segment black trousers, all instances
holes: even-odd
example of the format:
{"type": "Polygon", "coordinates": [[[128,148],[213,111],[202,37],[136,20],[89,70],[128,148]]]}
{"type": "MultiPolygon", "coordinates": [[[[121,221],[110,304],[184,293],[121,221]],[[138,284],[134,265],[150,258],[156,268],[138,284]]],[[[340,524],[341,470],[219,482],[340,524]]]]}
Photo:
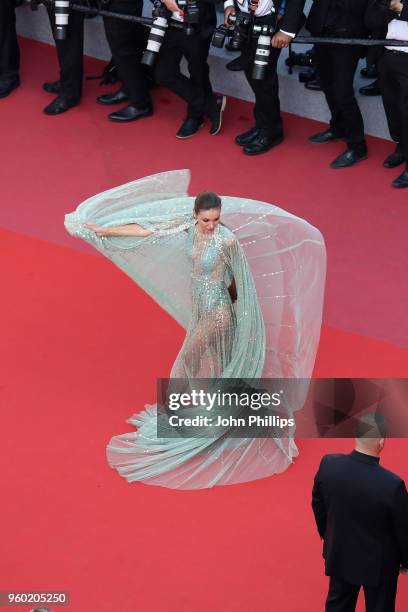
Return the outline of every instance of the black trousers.
{"type": "Polygon", "coordinates": [[[254,115],[255,119],[256,127],[263,129],[272,137],[279,137],[283,135],[283,125],[280,111],[279,86],[277,71],[277,64],[281,49],[271,48],[268,67],[267,65],[264,79],[260,80],[256,80],[252,78],[252,71],[254,62],[257,39],[252,38],[244,46],[242,50],[242,59],[247,80],[255,95],[254,115]]]}
{"type": "Polygon", "coordinates": [[[391,137],[395,142],[399,142],[406,161],[408,164],[408,53],[403,52],[397,53],[387,50],[385,50],[378,63],[378,69],[383,102],[391,137]]]}
{"type": "Polygon", "coordinates": [[[363,119],[354,94],[354,78],[360,56],[360,51],[357,47],[349,46],[342,46],[316,45],[316,51],[317,69],[320,77],[321,83],[331,114],[330,128],[340,137],[345,137],[349,147],[363,154],[366,150],[363,119]]]}
{"type": "Polygon", "coordinates": [[[207,61],[211,39],[210,35],[203,38],[198,32],[187,36],[185,30],[168,27],[155,67],[155,75],[157,82],[166,87],[187,102],[187,117],[199,119],[210,112],[213,93],[209,75],[209,66],[207,61]],[[184,56],[188,64],[189,78],[180,72],[180,63],[184,56]]]}
{"type": "Polygon", "coordinates": [[[18,79],[19,73],[20,55],[16,32],[15,4],[14,0],[0,0],[0,83],[7,85],[18,79]]]}
{"type": "MultiPolygon", "coordinates": [[[[325,612],[354,612],[361,586],[353,585],[332,576],[330,580],[329,590],[326,602],[325,612]]],[[[366,612],[395,612],[395,603],[397,587],[398,574],[377,587],[373,587],[363,586],[366,608],[366,612]]]]}
{"type": "MultiPolygon", "coordinates": [[[[128,95],[132,104],[141,109],[152,104],[145,69],[141,64],[142,55],[147,43],[148,29],[142,25],[116,19],[103,17],[106,35],[112,54],[113,59],[116,65],[123,84],[123,89],[128,95]]],[[[113,12],[137,16],[142,15],[143,0],[111,0],[107,9],[113,12]]]]}
{"type": "MultiPolygon", "coordinates": [[[[70,102],[78,102],[82,94],[83,76],[83,53],[84,31],[84,14],[76,11],[71,11],[69,17],[68,35],[65,40],[55,40],[60,72],[60,76],[61,88],[60,95],[70,102]]],[[[54,13],[51,9],[47,9],[52,30],[54,32],[55,21],[55,17],[54,13]]]]}

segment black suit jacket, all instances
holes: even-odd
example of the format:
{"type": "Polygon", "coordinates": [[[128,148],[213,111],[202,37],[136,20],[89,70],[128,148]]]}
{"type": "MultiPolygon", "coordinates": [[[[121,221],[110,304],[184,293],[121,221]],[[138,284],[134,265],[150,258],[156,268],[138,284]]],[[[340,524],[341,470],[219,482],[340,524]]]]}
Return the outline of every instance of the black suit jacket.
{"type": "Polygon", "coordinates": [[[217,22],[216,10],[215,6],[219,0],[198,0],[199,16],[199,20],[198,29],[199,33],[202,38],[207,38],[211,37],[215,29],[217,22]]]}
{"type": "Polygon", "coordinates": [[[207,39],[211,37],[214,31],[217,24],[216,8],[216,4],[222,0],[199,0],[197,1],[199,12],[199,21],[195,28],[196,32],[200,38],[207,39]]]}
{"type": "Polygon", "coordinates": [[[393,577],[398,573],[400,564],[408,568],[408,495],[403,479],[380,466],[377,458],[354,451],[350,454],[325,455],[322,460],[315,478],[312,497],[312,505],[319,534],[324,539],[323,555],[325,559],[326,574],[356,585],[378,586],[385,579],[393,577]]]}
{"type": "MultiPolygon", "coordinates": [[[[342,4],[344,8],[344,30],[338,34],[345,37],[360,37],[365,36],[366,32],[365,24],[364,20],[367,7],[370,0],[342,0],[342,4]]],[[[313,4],[306,23],[307,28],[313,36],[320,36],[323,32],[329,12],[331,0],[314,0],[313,4]]]]}
{"type": "MultiPolygon", "coordinates": [[[[389,10],[387,6],[383,1],[375,0],[369,0],[368,6],[365,15],[365,24],[372,37],[372,38],[385,39],[387,35],[388,27],[389,22],[394,19],[399,19],[403,21],[408,21],[408,4],[404,3],[402,12],[399,17],[394,11],[389,10]]],[[[383,54],[385,50],[384,45],[379,47],[375,47],[375,61],[377,62],[383,54]]]]}
{"type": "Polygon", "coordinates": [[[305,0],[287,0],[286,4],[285,13],[283,19],[279,22],[279,26],[281,30],[292,33],[297,33],[304,23],[304,17],[303,12],[305,4],[305,0]]]}
{"type": "Polygon", "coordinates": [[[389,22],[394,19],[399,19],[403,21],[408,21],[408,3],[404,2],[400,18],[395,12],[388,9],[387,6],[377,0],[369,0],[365,15],[365,24],[370,32],[382,32],[385,38],[387,31],[389,22]]]}

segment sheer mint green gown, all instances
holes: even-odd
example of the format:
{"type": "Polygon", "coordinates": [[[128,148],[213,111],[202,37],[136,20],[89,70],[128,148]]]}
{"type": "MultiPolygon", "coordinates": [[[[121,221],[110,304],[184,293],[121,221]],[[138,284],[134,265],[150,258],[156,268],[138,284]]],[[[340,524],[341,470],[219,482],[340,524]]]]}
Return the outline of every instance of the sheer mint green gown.
{"type": "MultiPolygon", "coordinates": [[[[222,197],[222,222],[209,237],[198,231],[192,213],[194,198],[188,196],[189,172],[182,170],[163,173],[132,182],[97,195],[80,204],[75,212],[65,215],[65,227],[69,233],[90,243],[133,279],[185,328],[186,336],[170,373],[170,379],[223,378],[295,377],[304,378],[311,376],[320,333],[325,272],[325,245],[320,233],[306,222],[272,205],[240,198],[222,197]],[[100,237],[83,225],[91,222],[108,227],[128,224],[134,222],[152,231],[148,237],[113,236],[100,237]],[[232,303],[228,288],[234,278],[238,299],[232,303]]],[[[135,431],[114,436],[107,446],[108,463],[130,482],[138,481],[172,488],[193,489],[249,481],[284,471],[298,454],[294,438],[229,438],[226,434],[215,437],[157,437],[157,405],[146,405],[145,409],[131,416],[127,422],[135,426],[135,431]]]]}

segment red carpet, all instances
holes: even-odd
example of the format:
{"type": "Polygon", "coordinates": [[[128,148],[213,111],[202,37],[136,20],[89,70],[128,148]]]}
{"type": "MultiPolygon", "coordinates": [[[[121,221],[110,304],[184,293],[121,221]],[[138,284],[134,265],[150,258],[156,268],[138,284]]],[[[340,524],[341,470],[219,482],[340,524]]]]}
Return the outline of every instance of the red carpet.
{"type": "MultiPolygon", "coordinates": [[[[0,590],[69,590],[71,602],[67,608],[76,612],[206,612],[210,610],[271,612],[322,611],[327,584],[322,570],[321,549],[310,508],[310,488],[322,453],[351,449],[350,440],[300,440],[300,458],[284,475],[242,485],[198,492],[179,492],[125,482],[105,464],[105,445],[112,435],[132,430],[124,420],[154,397],[156,377],[167,374],[182,339],[182,330],[134,284],[109,263],[63,232],[63,215],[89,194],[136,177],[168,168],[191,167],[194,192],[207,186],[225,193],[245,194],[277,203],[316,224],[327,238],[329,265],[326,317],[315,373],[322,376],[408,376],[408,356],[406,326],[405,245],[406,195],[388,190],[389,176],[378,164],[390,145],[372,138],[372,159],[347,173],[332,174],[326,167],[337,147],[315,148],[303,144],[306,135],[317,126],[299,118],[287,117],[288,142],[250,167],[230,141],[235,132],[248,124],[250,105],[231,100],[223,134],[216,140],[204,133],[187,143],[174,140],[174,129],[182,115],[181,105],[165,91],[156,93],[157,118],[132,126],[116,126],[103,121],[104,109],[91,103],[98,87],[90,85],[83,105],[58,118],[43,117],[39,111],[49,98],[38,89],[41,81],[54,76],[51,48],[23,41],[23,86],[0,105],[2,128],[10,137],[0,154],[8,161],[2,184],[3,200],[0,218],[0,260],[3,290],[0,311],[2,347],[0,364],[3,524],[0,590]]],[[[407,479],[407,441],[389,440],[381,462],[407,479]]],[[[408,578],[401,577],[397,610],[402,612],[408,605],[408,578]]]]}

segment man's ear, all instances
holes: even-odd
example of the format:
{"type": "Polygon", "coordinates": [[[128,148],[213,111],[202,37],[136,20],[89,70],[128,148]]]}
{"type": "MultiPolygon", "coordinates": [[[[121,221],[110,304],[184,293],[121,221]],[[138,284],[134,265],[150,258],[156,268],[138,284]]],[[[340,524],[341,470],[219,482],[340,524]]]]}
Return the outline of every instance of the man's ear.
{"type": "Polygon", "coordinates": [[[381,450],[384,448],[385,442],[385,438],[381,438],[379,442],[380,451],[381,450]]]}

